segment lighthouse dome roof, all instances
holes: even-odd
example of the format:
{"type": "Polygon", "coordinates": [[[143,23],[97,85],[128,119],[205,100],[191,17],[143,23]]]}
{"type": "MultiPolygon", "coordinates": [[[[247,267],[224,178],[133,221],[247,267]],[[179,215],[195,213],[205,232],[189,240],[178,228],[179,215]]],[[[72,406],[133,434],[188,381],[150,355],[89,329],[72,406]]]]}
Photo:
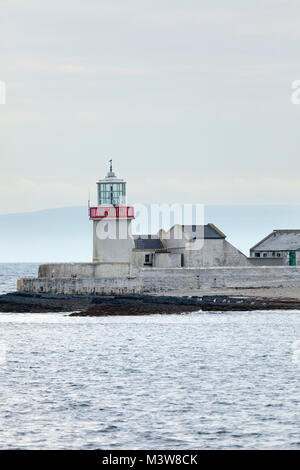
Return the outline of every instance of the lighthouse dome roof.
{"type": "Polygon", "coordinates": [[[124,180],[117,177],[113,171],[112,168],[112,160],[110,160],[110,169],[107,174],[105,178],[101,179],[97,182],[97,184],[106,183],[124,183],[124,180]]]}
{"type": "Polygon", "coordinates": [[[123,183],[126,182],[122,179],[118,178],[115,176],[108,176],[108,175],[103,179],[98,180],[97,184],[106,183],[123,183]]]}

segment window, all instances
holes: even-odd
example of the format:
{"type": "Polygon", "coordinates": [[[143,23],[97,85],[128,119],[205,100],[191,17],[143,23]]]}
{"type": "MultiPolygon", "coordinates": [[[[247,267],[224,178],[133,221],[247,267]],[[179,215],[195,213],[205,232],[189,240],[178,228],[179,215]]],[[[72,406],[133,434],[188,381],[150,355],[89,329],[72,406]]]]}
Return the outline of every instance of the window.
{"type": "Polygon", "coordinates": [[[196,232],[196,225],[192,225],[192,232],[196,232]]]}
{"type": "Polygon", "coordinates": [[[125,183],[102,183],[98,185],[98,200],[100,205],[107,204],[112,204],[117,205],[122,204],[126,204],[126,194],[125,183]]]}
{"type": "Polygon", "coordinates": [[[272,256],[275,257],[275,252],[272,252],[272,256]]]}
{"type": "Polygon", "coordinates": [[[149,254],[145,254],[144,261],[144,265],[150,265],[151,267],[153,260],[153,254],[151,253],[149,254]]]}
{"type": "Polygon", "coordinates": [[[277,253],[277,257],[280,257],[281,255],[281,253],[277,253]]]}
{"type": "Polygon", "coordinates": [[[263,253],[263,257],[267,257],[267,253],[263,253]]]}
{"type": "Polygon", "coordinates": [[[255,255],[255,257],[260,257],[260,253],[256,252],[255,255]]]}

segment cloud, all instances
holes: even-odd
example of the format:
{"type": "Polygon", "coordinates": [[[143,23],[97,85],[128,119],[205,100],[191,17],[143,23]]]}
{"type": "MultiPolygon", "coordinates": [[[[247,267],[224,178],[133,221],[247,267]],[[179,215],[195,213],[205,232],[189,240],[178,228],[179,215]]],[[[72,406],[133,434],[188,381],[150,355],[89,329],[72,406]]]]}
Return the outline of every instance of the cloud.
{"type": "Polygon", "coordinates": [[[2,16],[0,34],[2,55],[0,80],[7,82],[7,104],[0,109],[1,143],[1,192],[4,209],[8,195],[12,204],[18,208],[20,200],[30,208],[82,203],[77,189],[103,172],[104,158],[108,154],[121,161],[123,174],[131,179],[131,193],[136,200],[183,200],[187,197],[219,202],[280,201],[292,202],[300,197],[295,180],[287,175],[286,168],[293,168],[294,175],[300,171],[298,129],[300,107],[290,105],[291,82],[300,77],[298,41],[300,32],[298,25],[300,3],[292,1],[228,0],[226,4],[216,0],[113,0],[57,0],[41,2],[37,0],[0,0],[2,16]],[[52,178],[53,185],[45,181],[44,173],[52,178]],[[36,183],[32,184],[22,182],[22,178],[36,183]],[[189,171],[183,170],[188,160],[189,171]],[[45,184],[37,184],[36,178],[45,184]]]}
{"type": "Polygon", "coordinates": [[[72,61],[71,59],[62,57],[58,62],[53,62],[50,57],[47,61],[42,57],[37,57],[33,59],[22,57],[24,58],[14,57],[13,56],[4,58],[2,63],[6,72],[22,72],[20,71],[41,72],[47,74],[79,74],[77,75],[91,74],[115,77],[113,76],[143,76],[146,72],[145,68],[135,66],[109,65],[86,64],[72,61]]]}

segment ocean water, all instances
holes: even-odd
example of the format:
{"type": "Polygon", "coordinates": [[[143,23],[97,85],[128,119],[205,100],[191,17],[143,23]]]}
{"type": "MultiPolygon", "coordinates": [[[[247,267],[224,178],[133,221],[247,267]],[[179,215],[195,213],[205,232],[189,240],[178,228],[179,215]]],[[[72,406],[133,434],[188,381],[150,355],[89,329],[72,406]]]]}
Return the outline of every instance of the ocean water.
{"type": "MultiPolygon", "coordinates": [[[[296,311],[195,313],[167,316],[84,318],[69,317],[62,313],[36,314],[0,313],[0,449],[249,449],[300,449],[299,413],[300,399],[299,385],[300,369],[300,312],[296,311]]],[[[17,277],[36,275],[37,265],[0,264],[0,287],[2,292],[14,289],[17,277]]]]}
{"type": "Polygon", "coordinates": [[[17,285],[17,279],[24,277],[37,277],[38,273],[38,269],[39,263],[0,263],[0,295],[5,293],[10,292],[16,291],[17,285]]]}

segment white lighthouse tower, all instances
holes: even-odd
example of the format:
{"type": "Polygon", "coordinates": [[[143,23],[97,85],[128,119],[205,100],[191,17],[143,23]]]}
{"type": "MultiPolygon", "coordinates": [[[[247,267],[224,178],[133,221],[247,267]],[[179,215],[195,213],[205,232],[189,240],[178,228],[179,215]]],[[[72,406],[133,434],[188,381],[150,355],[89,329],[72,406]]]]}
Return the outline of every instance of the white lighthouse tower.
{"type": "Polygon", "coordinates": [[[127,206],[126,191],[126,182],[122,179],[117,178],[112,168],[112,160],[110,160],[110,169],[105,178],[97,181],[97,191],[98,203],[97,207],[89,207],[89,219],[93,221],[93,262],[99,263],[110,264],[110,271],[113,263],[115,266],[116,275],[123,273],[131,274],[132,250],[134,246],[131,230],[131,223],[134,218],[134,207],[127,206]]]}

